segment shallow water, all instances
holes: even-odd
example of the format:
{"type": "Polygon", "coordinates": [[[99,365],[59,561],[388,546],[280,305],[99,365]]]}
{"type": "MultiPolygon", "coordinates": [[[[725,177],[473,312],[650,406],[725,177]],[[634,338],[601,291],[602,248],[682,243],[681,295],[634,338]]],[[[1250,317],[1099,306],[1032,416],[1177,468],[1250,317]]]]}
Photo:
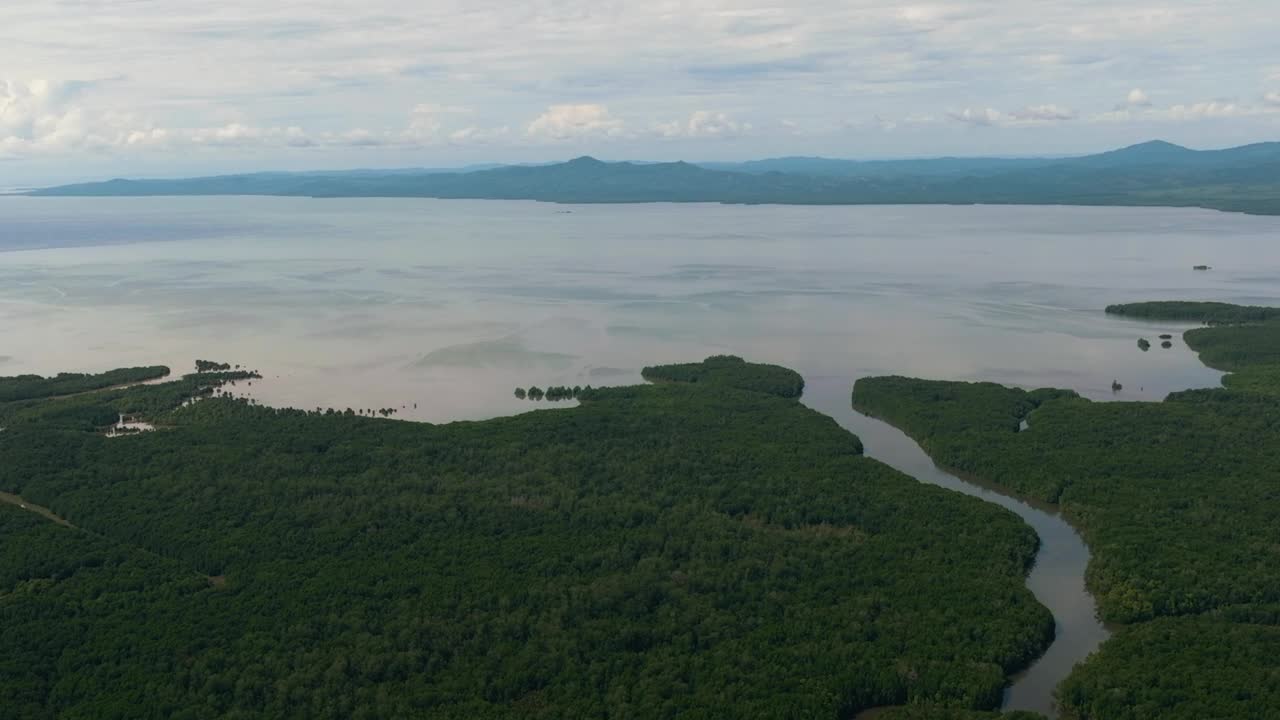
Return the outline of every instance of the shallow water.
{"type": "Polygon", "coordinates": [[[1120,399],[1158,399],[1171,390],[1217,383],[1184,347],[1138,352],[1136,339],[1179,328],[1120,321],[1099,314],[1106,303],[1155,297],[1201,297],[1252,302],[1280,300],[1280,254],[1271,251],[1280,220],[1191,210],[1102,208],[895,207],[831,208],[662,205],[562,207],[523,202],[256,198],[93,199],[0,197],[0,249],[43,247],[0,254],[0,374],[166,363],[182,370],[198,358],[242,363],[267,375],[251,392],[270,405],[407,408],[397,417],[436,421],[483,418],[537,407],[511,397],[515,385],[635,383],[642,365],[730,352],[788,365],[812,376],[891,373],[1072,387],[1091,397],[1109,397],[1113,379],[1125,384],[1120,399]],[[1203,261],[1216,267],[1210,274],[1190,270],[1203,261]]]}
{"type": "Polygon", "coordinates": [[[199,357],[259,369],[266,379],[235,390],[272,406],[399,409],[397,418],[436,421],[485,418],[551,406],[513,398],[515,386],[632,384],[645,364],[693,360],[725,351],[798,369],[810,382],[805,401],[861,436],[870,455],[921,479],[982,497],[1021,514],[1039,533],[1045,546],[1028,583],[1059,621],[1059,640],[1010,692],[1009,707],[1046,710],[1050,689],[1102,636],[1081,579],[1087,553],[1077,535],[1054,514],[968,484],[937,469],[913,442],[890,427],[851,412],[848,395],[857,376],[891,374],[1072,388],[1094,399],[1157,400],[1172,390],[1216,385],[1221,375],[1202,366],[1178,339],[1170,350],[1139,351],[1136,339],[1184,329],[1103,316],[1108,303],[1152,299],[1206,299],[1265,304],[1280,303],[1280,220],[1184,209],[1021,207],[738,207],[707,205],[552,206],[528,202],[269,198],[0,198],[0,375],[86,371],[165,362],[181,372],[199,357]]]}

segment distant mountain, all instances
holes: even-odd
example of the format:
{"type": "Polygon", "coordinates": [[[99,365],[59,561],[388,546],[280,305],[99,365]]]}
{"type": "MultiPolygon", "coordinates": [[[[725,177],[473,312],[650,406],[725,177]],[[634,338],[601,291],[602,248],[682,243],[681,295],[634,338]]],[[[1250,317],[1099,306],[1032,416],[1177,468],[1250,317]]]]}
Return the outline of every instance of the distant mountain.
{"type": "Polygon", "coordinates": [[[742,163],[606,163],[587,156],[563,163],[537,166],[502,166],[478,170],[374,170],[296,173],[264,173],[169,180],[117,180],[41,189],[30,194],[50,196],[264,195],[321,197],[403,197],[537,200],[564,203],[707,202],[754,204],[1031,204],[1193,206],[1260,214],[1280,214],[1280,143],[1266,143],[1223,150],[1199,151],[1157,141],[1090,156],[1050,159],[952,158],[868,162],[795,157],[742,163]]]}
{"type": "Polygon", "coordinates": [[[710,169],[758,174],[773,172],[839,177],[921,177],[987,175],[1010,170],[1042,166],[1058,161],[1054,159],[967,158],[946,157],[942,158],[866,161],[834,159],[815,157],[786,157],[736,163],[719,162],[698,164],[710,169]]]}

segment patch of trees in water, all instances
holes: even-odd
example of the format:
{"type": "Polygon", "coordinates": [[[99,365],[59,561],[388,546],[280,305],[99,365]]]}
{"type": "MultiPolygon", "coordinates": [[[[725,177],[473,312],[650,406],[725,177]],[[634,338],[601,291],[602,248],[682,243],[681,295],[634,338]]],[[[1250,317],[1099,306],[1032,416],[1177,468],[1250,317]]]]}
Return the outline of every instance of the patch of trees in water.
{"type": "Polygon", "coordinates": [[[1104,310],[1108,314],[1150,320],[1203,323],[1212,325],[1261,322],[1280,319],[1280,308],[1260,306],[1244,306],[1218,302],[1166,301],[1154,301],[1111,305],[1104,310]]]}
{"type": "Polygon", "coordinates": [[[774,365],[747,363],[740,357],[728,355],[711,356],[700,363],[678,364],[643,368],[642,377],[651,382],[671,382],[694,383],[762,392],[786,398],[797,398],[802,395],[804,387],[803,377],[792,369],[774,365]]]}
{"type": "MultiPolygon", "coordinates": [[[[0,426],[12,428],[31,426],[81,431],[106,432],[115,427],[123,415],[143,420],[196,400],[215,397],[237,381],[253,379],[260,376],[244,371],[192,374],[172,382],[121,387],[120,377],[140,377],[163,370],[166,375],[168,368],[144,368],[112,371],[96,375],[81,376],[77,386],[96,388],[73,393],[68,397],[59,392],[52,400],[48,397],[0,402],[0,426]]],[[[0,378],[1,383],[13,378],[0,378]]]]}
{"type": "MultiPolygon", "coordinates": [[[[1086,578],[1105,620],[1126,624],[1094,656],[1075,670],[1058,691],[1067,714],[1086,720],[1110,720],[1280,717],[1280,688],[1273,680],[1280,671],[1280,561],[1276,561],[1275,538],[1280,537],[1275,480],[1280,468],[1280,325],[1272,321],[1189,330],[1185,340],[1209,365],[1237,372],[1224,378],[1225,388],[1176,392],[1160,403],[1091,403],[1065,391],[1027,391],[986,383],[941,382],[894,377],[859,379],[853,395],[854,407],[894,423],[916,438],[938,463],[1031,497],[1057,503],[1082,532],[1095,553],[1086,578]],[[1014,420],[1030,417],[1030,429],[1017,433],[1014,420]]],[[[1217,315],[1238,318],[1257,314],[1247,308],[1217,315]]]]}
{"type": "Polygon", "coordinates": [[[514,397],[522,400],[558,402],[562,401],[577,400],[585,393],[591,393],[591,386],[576,386],[572,387],[564,386],[551,386],[544,390],[536,386],[531,386],[527,390],[519,387],[514,390],[514,397]]]}
{"type": "MultiPolygon", "coordinates": [[[[84,531],[67,530],[15,509],[0,508],[0,600],[4,614],[0,696],[15,717],[135,715],[145,687],[146,713],[159,717],[318,717],[550,718],[624,716],[639,718],[848,717],[865,708],[908,703],[972,710],[997,708],[1008,676],[1036,658],[1053,638],[1053,619],[1023,586],[1038,543],[1034,533],[1011,512],[916,481],[862,455],[858,439],[793,399],[737,388],[699,373],[697,381],[594,390],[573,410],[440,426],[375,421],[350,414],[271,409],[220,397],[183,405],[207,386],[204,376],[96,396],[23,405],[24,420],[0,435],[0,487],[46,506],[84,531]],[[116,443],[58,418],[66,407],[93,407],[144,417],[167,430],[116,443]]],[[[796,394],[771,368],[733,367],[733,383],[759,376],[761,387],[796,394]]]]}
{"type": "Polygon", "coordinates": [[[63,373],[50,377],[31,375],[0,377],[0,402],[9,402],[47,398],[93,391],[111,387],[154,380],[168,376],[170,372],[169,367],[159,366],[117,369],[97,374],[63,373]]]}

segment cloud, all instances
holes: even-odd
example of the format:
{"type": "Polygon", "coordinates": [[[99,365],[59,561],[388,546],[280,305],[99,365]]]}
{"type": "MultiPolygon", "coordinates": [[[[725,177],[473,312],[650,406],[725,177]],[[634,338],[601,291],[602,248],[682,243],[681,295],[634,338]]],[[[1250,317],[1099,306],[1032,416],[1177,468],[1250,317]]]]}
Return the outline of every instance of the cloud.
{"type": "MultiPolygon", "coordinates": [[[[735,137],[748,132],[753,128],[750,124],[737,121],[725,113],[700,110],[692,113],[686,121],[676,121],[660,124],[655,127],[656,134],[665,138],[720,138],[735,137]]],[[[792,121],[782,121],[793,130],[797,125],[792,121]]]]}
{"type": "Polygon", "coordinates": [[[1196,120],[1210,118],[1234,118],[1254,114],[1255,109],[1245,106],[1239,105],[1233,102],[1212,101],[1185,105],[1175,105],[1167,111],[1168,117],[1177,120],[1196,120]]]}
{"type": "Polygon", "coordinates": [[[1074,120],[1078,115],[1075,111],[1067,108],[1063,108],[1052,104],[1029,107],[1008,114],[1014,121],[1031,122],[1048,122],[1074,120]]]}
{"type": "Polygon", "coordinates": [[[954,121],[977,126],[993,126],[999,124],[1004,116],[997,110],[990,108],[978,109],[966,108],[962,110],[948,112],[947,116],[954,121]]]}
{"type": "MultiPolygon", "coordinates": [[[[610,154],[638,159],[675,159],[671,137],[706,139],[751,135],[759,145],[718,143],[713,154],[760,152],[857,156],[992,153],[1076,153],[1130,142],[1141,124],[1183,122],[1176,139],[1195,146],[1261,139],[1276,134],[1268,92],[1280,90],[1280,51],[1267,18],[1275,0],[1125,3],[1105,0],[1023,3],[1006,0],[794,0],[784,3],[713,0],[643,3],[554,0],[513,5],[487,0],[323,0],[265,3],[258,0],[85,0],[0,3],[0,74],[24,80],[0,84],[0,140],[7,155],[57,155],[57,162],[31,162],[67,172],[136,172],[135,153],[169,154],[174,165],[227,165],[230,161],[185,160],[184,148],[264,148],[263,153],[238,153],[248,170],[296,164],[356,165],[380,149],[405,149],[405,161],[462,164],[494,160],[541,161],[594,151],[593,144],[611,141],[610,154]],[[979,146],[971,134],[935,131],[939,123],[990,128],[979,146]],[[1060,123],[1114,122],[1082,132],[1054,132],[1060,123]],[[708,113],[691,124],[694,109],[708,113]]],[[[21,163],[6,163],[5,171],[24,181],[21,163]]]]}
{"type": "Polygon", "coordinates": [[[96,83],[83,81],[17,80],[0,80],[0,152],[9,157],[40,152],[79,150],[97,150],[125,144],[132,132],[128,125],[132,118],[125,114],[91,112],[77,103],[81,94],[96,83]]]}
{"type": "Polygon", "coordinates": [[[0,138],[11,141],[37,142],[47,139],[50,135],[64,132],[66,126],[80,122],[78,109],[67,105],[74,96],[79,84],[36,79],[32,80],[0,80],[0,138]]]}
{"type": "Polygon", "coordinates": [[[527,135],[534,138],[557,140],[565,140],[587,137],[618,137],[624,134],[625,127],[624,122],[613,116],[605,106],[597,104],[563,104],[549,106],[546,111],[528,125],[527,135]]]}
{"type": "Polygon", "coordinates": [[[409,124],[404,134],[409,139],[426,142],[432,142],[440,139],[445,129],[445,123],[447,116],[470,112],[468,108],[457,106],[442,105],[433,103],[422,103],[417,105],[411,110],[409,124]]]}
{"type": "Polygon", "coordinates": [[[510,128],[506,126],[494,128],[485,128],[469,126],[453,131],[449,136],[449,142],[456,145],[475,144],[488,144],[503,140],[510,136],[510,128]]]}
{"type": "MultiPolygon", "coordinates": [[[[947,117],[953,121],[980,127],[1016,127],[1035,126],[1074,120],[1078,117],[1077,111],[1054,104],[1043,104],[1007,112],[1003,112],[993,108],[966,108],[962,110],[948,112],[947,117]]],[[[882,128],[886,124],[881,120],[882,128]]]]}
{"type": "Polygon", "coordinates": [[[257,148],[264,149],[422,147],[445,143],[456,145],[491,142],[508,134],[507,127],[491,128],[476,127],[448,128],[446,120],[469,111],[466,107],[428,103],[412,107],[405,127],[376,131],[360,128],[331,131],[308,131],[298,125],[264,126],[238,120],[218,125],[167,128],[131,113],[89,109],[77,103],[83,91],[94,83],[74,81],[66,82],[0,80],[0,156],[11,159],[42,154],[64,154],[91,151],[97,153],[117,151],[170,151],[206,148],[257,148]]]}
{"type": "Polygon", "coordinates": [[[1133,108],[1144,108],[1151,107],[1153,104],[1148,94],[1143,90],[1138,87],[1130,91],[1122,107],[1133,108]]]}
{"type": "Polygon", "coordinates": [[[1269,94],[1263,97],[1263,103],[1255,105],[1228,100],[1218,100],[1178,104],[1167,107],[1149,107],[1138,109],[1123,108],[1113,111],[1096,114],[1088,117],[1089,122],[1106,123],[1143,121],[1150,122],[1195,122],[1205,120],[1235,120],[1280,114],[1280,96],[1269,94]]]}

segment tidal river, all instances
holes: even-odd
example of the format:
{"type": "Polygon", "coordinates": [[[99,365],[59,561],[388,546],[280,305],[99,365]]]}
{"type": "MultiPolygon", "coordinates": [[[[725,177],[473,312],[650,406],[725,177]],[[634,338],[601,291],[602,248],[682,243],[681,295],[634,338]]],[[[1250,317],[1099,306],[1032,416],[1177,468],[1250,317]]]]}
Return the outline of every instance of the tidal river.
{"type": "Polygon", "coordinates": [[[1039,536],[1042,544],[1026,584],[1038,601],[1051,611],[1056,621],[1056,638],[1048,650],[1032,667],[1015,677],[1005,696],[1004,710],[1032,710],[1057,718],[1052,690],[1110,634],[1097,618],[1095,601],[1085,588],[1085,572],[1090,554],[1080,535],[1052,506],[1020,499],[960,478],[938,467],[910,437],[884,422],[856,413],[850,406],[850,393],[855,379],[846,377],[818,377],[807,379],[804,403],[833,418],[843,427],[861,437],[867,455],[923,482],[961,492],[1004,507],[1020,516],[1039,536]]]}

